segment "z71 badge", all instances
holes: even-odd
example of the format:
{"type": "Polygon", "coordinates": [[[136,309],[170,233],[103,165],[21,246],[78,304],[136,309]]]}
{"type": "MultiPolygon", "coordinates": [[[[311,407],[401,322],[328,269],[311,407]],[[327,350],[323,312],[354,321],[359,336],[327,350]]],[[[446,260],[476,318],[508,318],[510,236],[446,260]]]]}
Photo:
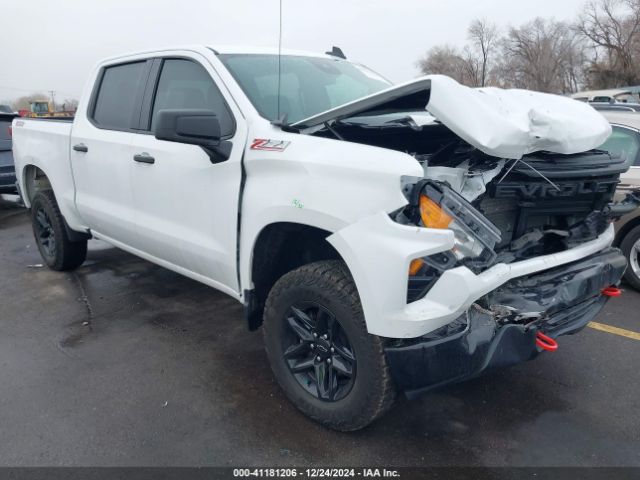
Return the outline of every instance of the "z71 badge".
{"type": "Polygon", "coordinates": [[[254,139],[251,145],[250,149],[255,150],[260,150],[281,152],[285,150],[290,143],[289,141],[285,141],[269,139],[254,139]]]}

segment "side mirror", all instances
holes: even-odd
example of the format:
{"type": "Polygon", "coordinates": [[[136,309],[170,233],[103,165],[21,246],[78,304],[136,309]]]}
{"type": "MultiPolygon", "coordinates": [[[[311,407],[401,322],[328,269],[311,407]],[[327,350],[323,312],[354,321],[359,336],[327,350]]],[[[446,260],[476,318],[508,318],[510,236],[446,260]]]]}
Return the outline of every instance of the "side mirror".
{"type": "Polygon", "coordinates": [[[201,146],[209,155],[213,163],[229,159],[231,151],[231,142],[221,140],[221,132],[220,123],[214,111],[202,109],[167,109],[158,111],[155,132],[155,139],[201,146]]]}

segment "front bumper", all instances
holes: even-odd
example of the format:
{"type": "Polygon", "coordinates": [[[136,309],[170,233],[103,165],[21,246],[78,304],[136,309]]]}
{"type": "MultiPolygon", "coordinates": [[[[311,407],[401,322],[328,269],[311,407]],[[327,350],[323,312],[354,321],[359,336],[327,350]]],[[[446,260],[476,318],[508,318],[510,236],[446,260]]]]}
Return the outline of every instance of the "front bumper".
{"type": "Polygon", "coordinates": [[[388,338],[416,338],[438,329],[454,321],[468,310],[472,304],[485,295],[514,279],[575,262],[608,248],[612,243],[615,235],[613,225],[595,239],[568,250],[507,264],[499,263],[477,275],[463,265],[444,272],[423,298],[407,304],[407,283],[410,260],[452,249],[454,241],[452,231],[402,225],[392,221],[386,213],[382,212],[365,218],[334,233],[328,239],[346,263],[355,281],[362,304],[369,333],[388,338]]]}
{"type": "Polygon", "coordinates": [[[540,351],[535,342],[538,330],[553,338],[579,331],[600,312],[609,297],[601,295],[602,289],[619,282],[626,268],[626,260],[618,249],[610,248],[568,265],[512,280],[479,300],[485,304],[478,308],[472,307],[454,322],[424,337],[392,343],[386,350],[387,361],[397,386],[411,396],[450,383],[473,377],[490,368],[515,364],[534,358],[540,351]],[[512,318],[489,313],[492,306],[507,306],[512,308],[512,318]]]}

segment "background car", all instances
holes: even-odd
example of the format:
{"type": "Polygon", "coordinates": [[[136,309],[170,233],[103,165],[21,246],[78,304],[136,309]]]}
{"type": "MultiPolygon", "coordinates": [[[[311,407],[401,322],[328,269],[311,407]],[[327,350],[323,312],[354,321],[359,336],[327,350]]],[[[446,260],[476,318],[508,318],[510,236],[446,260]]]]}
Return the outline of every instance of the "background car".
{"type": "Polygon", "coordinates": [[[588,102],[602,102],[606,103],[610,102],[615,103],[638,103],[639,97],[629,89],[609,89],[605,90],[597,90],[577,92],[571,95],[571,98],[581,101],[588,102]]]}
{"type": "Polygon", "coordinates": [[[12,151],[11,122],[17,115],[12,112],[10,113],[0,113],[0,193],[17,193],[14,161],[12,151]]]}
{"type": "MultiPolygon", "coordinates": [[[[601,148],[616,153],[625,155],[634,159],[631,168],[621,175],[621,182],[618,186],[617,196],[621,198],[634,189],[640,189],[640,113],[627,111],[600,111],[609,120],[613,128],[613,133],[601,148]]],[[[624,277],[635,289],[640,290],[640,208],[635,211],[621,218],[617,225],[617,232],[615,244],[621,248],[627,258],[629,265],[624,277]]]]}
{"type": "Polygon", "coordinates": [[[594,108],[599,111],[627,111],[629,112],[640,111],[640,104],[636,103],[621,103],[599,102],[591,102],[590,105],[594,108]]]}

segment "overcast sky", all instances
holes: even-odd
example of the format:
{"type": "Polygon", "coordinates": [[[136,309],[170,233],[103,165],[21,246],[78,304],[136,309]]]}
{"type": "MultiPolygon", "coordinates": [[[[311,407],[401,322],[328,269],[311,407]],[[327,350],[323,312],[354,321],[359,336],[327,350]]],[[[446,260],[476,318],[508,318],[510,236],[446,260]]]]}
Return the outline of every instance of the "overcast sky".
{"type": "MultiPolygon", "coordinates": [[[[20,0],[4,0],[0,6],[2,22],[0,26],[0,101],[39,91],[56,90],[56,101],[78,96],[93,65],[103,57],[141,49],[184,44],[277,46],[278,18],[278,0],[20,0]]],[[[485,17],[502,26],[521,24],[539,15],[564,20],[574,19],[585,0],[539,0],[523,2],[510,0],[283,0],[283,47],[325,52],[333,45],[341,46],[348,58],[364,63],[396,83],[419,75],[414,63],[431,46],[445,42],[460,45],[465,42],[467,25],[475,18],[485,17]]]]}

